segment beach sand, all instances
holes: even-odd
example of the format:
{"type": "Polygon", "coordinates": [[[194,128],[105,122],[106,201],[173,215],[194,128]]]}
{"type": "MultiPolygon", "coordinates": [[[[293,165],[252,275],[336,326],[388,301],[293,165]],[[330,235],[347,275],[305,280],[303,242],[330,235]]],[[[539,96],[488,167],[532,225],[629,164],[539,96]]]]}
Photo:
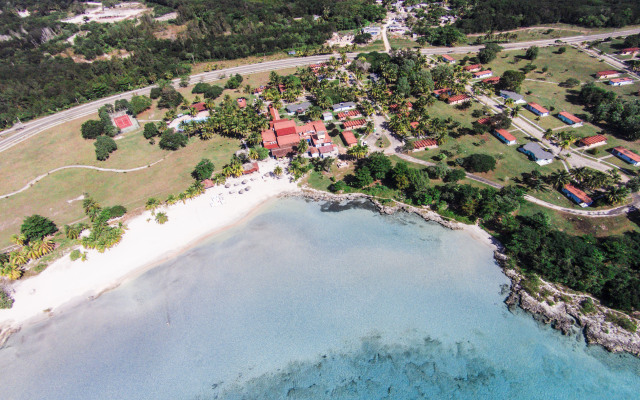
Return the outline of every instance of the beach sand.
{"type": "Polygon", "coordinates": [[[150,268],[179,254],[209,236],[241,221],[264,202],[281,194],[300,191],[296,183],[290,181],[289,176],[263,178],[264,174],[272,171],[278,163],[274,160],[260,161],[260,172],[227,181],[232,187],[216,186],[197,198],[158,209],[167,213],[168,221],[162,225],[156,223],[149,210],[127,222],[128,229],[119,244],[103,253],[89,249],[86,261],[71,261],[68,255],[55,262],[39,275],[16,283],[12,286],[14,302],[12,309],[0,310],[0,337],[19,328],[27,321],[46,317],[63,305],[92,298],[107,290],[113,289],[128,279],[132,279],[150,268]],[[248,186],[250,190],[241,194],[237,192],[248,186]],[[221,194],[224,200],[222,204],[216,198],[221,194]]]}

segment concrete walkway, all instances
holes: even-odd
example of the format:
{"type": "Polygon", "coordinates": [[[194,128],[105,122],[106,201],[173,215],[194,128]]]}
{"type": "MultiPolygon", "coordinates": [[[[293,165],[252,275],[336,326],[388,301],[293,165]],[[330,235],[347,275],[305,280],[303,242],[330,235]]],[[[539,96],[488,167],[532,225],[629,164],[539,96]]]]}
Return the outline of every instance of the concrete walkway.
{"type": "Polygon", "coordinates": [[[118,169],[104,168],[92,166],[82,165],[72,165],[60,167],[49,171],[48,172],[37,177],[29,182],[22,188],[18,190],[4,195],[0,195],[0,199],[4,199],[15,195],[25,191],[42,179],[53,173],[63,170],[68,169],[89,169],[104,172],[124,173],[137,171],[149,168],[154,165],[164,160],[162,159],[150,164],[143,166],[130,169],[118,169]]]}

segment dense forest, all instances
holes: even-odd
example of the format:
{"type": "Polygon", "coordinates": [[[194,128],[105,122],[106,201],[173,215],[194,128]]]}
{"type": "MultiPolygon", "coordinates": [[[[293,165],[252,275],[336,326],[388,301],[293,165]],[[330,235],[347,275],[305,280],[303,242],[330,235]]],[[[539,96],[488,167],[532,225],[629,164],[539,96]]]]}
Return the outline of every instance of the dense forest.
{"type": "Polygon", "coordinates": [[[283,1],[219,0],[154,0],[147,3],[163,10],[172,9],[179,13],[175,22],[183,31],[173,40],[157,38],[157,32],[168,24],[155,21],[151,15],[142,16],[139,24],[128,21],[110,24],[89,23],[79,26],[59,22],[68,14],[82,9],[84,4],[70,1],[52,2],[24,0],[17,3],[3,5],[0,21],[0,33],[11,38],[0,42],[0,129],[12,125],[19,119],[23,121],[117,92],[149,85],[159,80],[189,74],[192,63],[200,61],[230,59],[322,44],[337,30],[356,29],[368,21],[380,20],[386,13],[382,7],[365,0],[295,0],[283,1]],[[96,58],[117,50],[126,51],[127,57],[96,58]],[[31,16],[21,19],[16,10],[26,6],[31,12],[31,16]],[[69,55],[69,51],[91,62],[75,62],[69,55]],[[80,33],[73,42],[66,40],[76,33],[80,33]]]}
{"type": "Polygon", "coordinates": [[[627,25],[640,23],[640,2],[636,0],[618,0],[614,1],[604,0],[455,0],[452,4],[462,9],[461,18],[456,25],[465,32],[472,33],[507,30],[547,23],[561,23],[575,24],[590,27],[621,27],[627,25]],[[469,11],[467,7],[473,5],[469,11]]]}

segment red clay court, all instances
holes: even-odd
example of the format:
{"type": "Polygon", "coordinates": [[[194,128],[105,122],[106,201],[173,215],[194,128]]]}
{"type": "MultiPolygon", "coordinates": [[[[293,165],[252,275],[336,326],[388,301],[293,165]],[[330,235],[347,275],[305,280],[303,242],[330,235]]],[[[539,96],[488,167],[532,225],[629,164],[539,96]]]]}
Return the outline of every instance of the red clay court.
{"type": "Polygon", "coordinates": [[[114,118],[114,122],[117,127],[122,130],[132,126],[133,124],[131,120],[128,115],[125,115],[114,118]]]}

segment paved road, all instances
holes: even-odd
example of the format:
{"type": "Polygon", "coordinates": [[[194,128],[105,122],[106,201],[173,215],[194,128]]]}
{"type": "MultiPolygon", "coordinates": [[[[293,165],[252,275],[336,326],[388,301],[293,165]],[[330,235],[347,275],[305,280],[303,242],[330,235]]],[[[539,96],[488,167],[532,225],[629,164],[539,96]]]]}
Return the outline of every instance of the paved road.
{"type": "MultiPolygon", "coordinates": [[[[134,90],[88,103],[44,117],[15,126],[0,133],[0,152],[5,150],[43,131],[72,120],[95,113],[103,105],[119,99],[130,99],[133,95],[148,94],[153,86],[134,90]]],[[[207,82],[220,79],[221,75],[239,74],[246,75],[261,72],[302,66],[327,61],[332,55],[315,56],[287,59],[247,65],[202,73],[191,76],[190,83],[207,82]]],[[[640,28],[636,29],[624,30],[611,33],[590,35],[584,35],[555,39],[501,44],[505,50],[523,49],[535,45],[540,47],[554,45],[558,39],[566,43],[577,43],[613,37],[624,36],[640,33],[640,28]]],[[[465,46],[450,48],[426,48],[421,50],[423,54],[435,54],[476,52],[484,46],[465,46]]],[[[354,58],[358,53],[349,53],[349,58],[354,58]]],[[[174,84],[179,83],[176,78],[174,84]]]]}
{"type": "MultiPolygon", "coordinates": [[[[571,214],[576,215],[592,217],[609,217],[625,215],[631,210],[640,205],[640,195],[636,193],[632,195],[633,200],[631,205],[625,205],[609,209],[601,210],[579,210],[563,207],[541,200],[530,195],[525,195],[524,198],[528,201],[544,207],[571,214]]],[[[497,189],[500,189],[504,186],[497,183],[476,175],[467,172],[466,177],[471,180],[488,185],[497,189]]],[[[398,153],[397,156],[409,162],[427,166],[432,166],[436,164],[412,157],[408,154],[398,153]]]]}

